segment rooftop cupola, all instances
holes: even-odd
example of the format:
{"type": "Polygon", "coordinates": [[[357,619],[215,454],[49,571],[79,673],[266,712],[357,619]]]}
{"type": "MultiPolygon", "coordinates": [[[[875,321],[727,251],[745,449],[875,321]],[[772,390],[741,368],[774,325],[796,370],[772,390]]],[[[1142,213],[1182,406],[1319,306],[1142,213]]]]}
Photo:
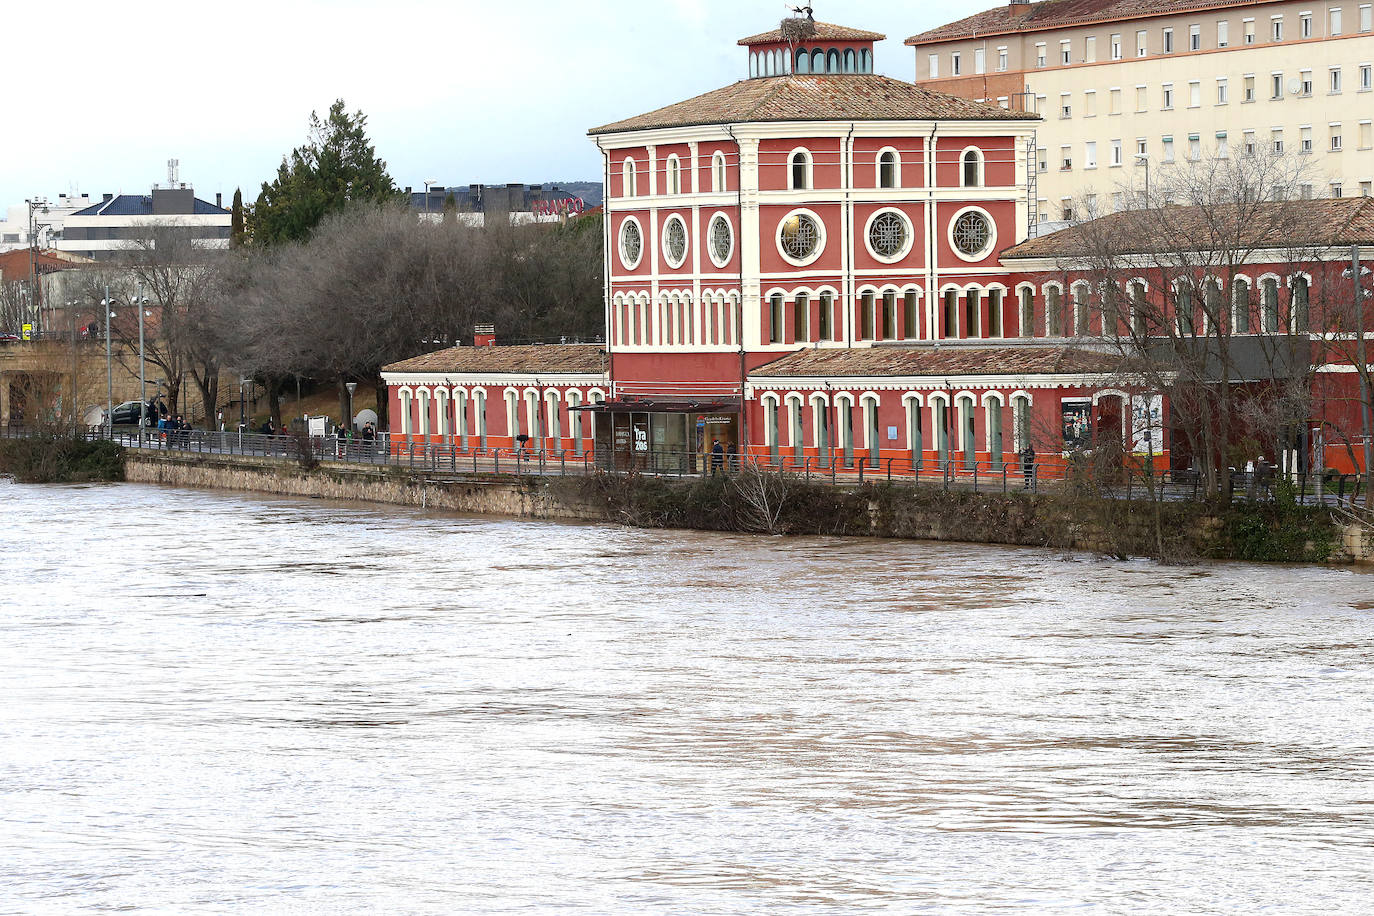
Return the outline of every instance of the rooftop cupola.
{"type": "Polygon", "coordinates": [[[795,16],[783,20],[778,29],[741,39],[738,44],[748,49],[748,72],[750,78],[814,74],[870,74],[874,72],[874,43],[887,37],[882,34],[816,21],[811,16],[809,7],[805,7],[795,16]]]}

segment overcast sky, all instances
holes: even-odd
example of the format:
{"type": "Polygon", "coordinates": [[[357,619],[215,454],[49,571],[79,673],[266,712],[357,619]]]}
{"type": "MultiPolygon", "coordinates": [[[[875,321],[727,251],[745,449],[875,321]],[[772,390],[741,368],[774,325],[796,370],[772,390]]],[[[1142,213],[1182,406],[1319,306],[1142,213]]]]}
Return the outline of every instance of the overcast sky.
{"type": "MultiPolygon", "coordinates": [[[[736,40],[777,26],[785,5],[763,0],[525,0],[241,0],[207,3],[166,0],[69,0],[61,3],[16,3],[6,10],[3,67],[9,78],[6,137],[0,143],[0,211],[31,196],[76,192],[144,193],[166,178],[166,160],[179,158],[182,178],[205,200],[222,191],[226,204],[237,186],[250,202],[288,150],[304,141],[308,115],[340,98],[368,115],[370,134],[398,185],[527,182],[600,178],[600,162],[586,129],[693,96],[747,76],[745,53],[736,40]]],[[[902,40],[934,25],[996,4],[997,0],[954,0],[941,4],[852,0],[843,4],[819,2],[816,18],[888,34],[877,50],[878,72],[910,80],[915,60],[902,40]]]]}

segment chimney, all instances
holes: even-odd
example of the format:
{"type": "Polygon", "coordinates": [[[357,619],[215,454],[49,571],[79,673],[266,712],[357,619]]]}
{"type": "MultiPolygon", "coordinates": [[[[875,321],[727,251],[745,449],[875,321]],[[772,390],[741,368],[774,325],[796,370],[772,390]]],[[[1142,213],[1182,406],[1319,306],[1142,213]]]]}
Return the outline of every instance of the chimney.
{"type": "Polygon", "coordinates": [[[1009,14],[1013,17],[1018,17],[1027,14],[1031,8],[1031,3],[1027,0],[1010,0],[1009,5],[1009,14]]]}
{"type": "Polygon", "coordinates": [[[102,202],[108,202],[112,200],[113,195],[110,193],[104,193],[102,196],[102,202]]]}
{"type": "Polygon", "coordinates": [[[494,347],[496,344],[496,339],[494,325],[476,325],[474,328],[474,347],[494,347]]]}
{"type": "Polygon", "coordinates": [[[222,192],[217,192],[215,196],[215,203],[216,207],[222,209],[222,192]]]}

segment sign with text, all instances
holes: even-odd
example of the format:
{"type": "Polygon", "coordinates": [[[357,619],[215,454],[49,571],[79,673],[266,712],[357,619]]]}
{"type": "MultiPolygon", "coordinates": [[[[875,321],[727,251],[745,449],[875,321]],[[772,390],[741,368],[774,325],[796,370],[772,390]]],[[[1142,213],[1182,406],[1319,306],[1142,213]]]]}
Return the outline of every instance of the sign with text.
{"type": "Polygon", "coordinates": [[[531,202],[532,212],[537,216],[554,217],[579,215],[585,211],[585,201],[581,198],[565,198],[556,200],[541,200],[537,199],[531,202]]]}

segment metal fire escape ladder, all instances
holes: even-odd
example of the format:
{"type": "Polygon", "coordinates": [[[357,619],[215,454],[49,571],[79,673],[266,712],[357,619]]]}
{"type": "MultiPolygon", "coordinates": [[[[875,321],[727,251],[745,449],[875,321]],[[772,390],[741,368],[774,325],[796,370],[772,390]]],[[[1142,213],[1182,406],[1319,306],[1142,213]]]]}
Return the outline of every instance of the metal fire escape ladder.
{"type": "Polygon", "coordinates": [[[1027,194],[1028,198],[1027,221],[1027,238],[1036,238],[1038,230],[1038,168],[1036,132],[1032,131],[1027,141],[1026,155],[1027,173],[1027,194]]]}

